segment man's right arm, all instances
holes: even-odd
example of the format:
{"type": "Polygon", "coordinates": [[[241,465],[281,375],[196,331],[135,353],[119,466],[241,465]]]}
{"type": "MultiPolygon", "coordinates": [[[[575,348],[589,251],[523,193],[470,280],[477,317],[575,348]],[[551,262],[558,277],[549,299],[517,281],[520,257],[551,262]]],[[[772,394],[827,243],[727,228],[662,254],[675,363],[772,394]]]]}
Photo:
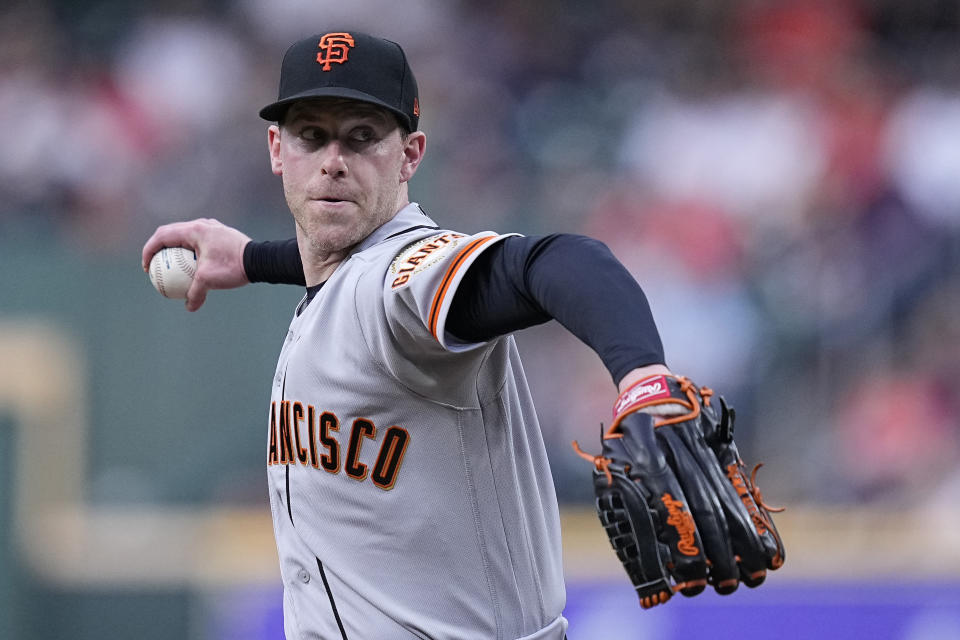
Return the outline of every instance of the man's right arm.
{"type": "MultiPolygon", "coordinates": [[[[538,238],[512,237],[486,251],[469,270],[451,305],[448,330],[464,341],[482,341],[555,319],[596,351],[621,389],[651,373],[666,373],[662,345],[646,299],[638,283],[601,243],[583,236],[557,234],[538,238]]],[[[145,271],[154,253],[163,247],[186,246],[198,253],[198,272],[187,295],[186,309],[193,312],[203,304],[208,290],[235,288],[255,281],[305,286],[305,278],[296,239],[257,242],[235,229],[209,218],[161,226],[143,247],[143,266],[145,271]]]]}
{"type": "Polygon", "coordinates": [[[214,219],[198,219],[160,226],[147,241],[142,250],[142,267],[146,272],[151,259],[156,252],[165,247],[184,246],[196,252],[198,260],[197,272],[187,293],[186,305],[187,311],[195,311],[201,307],[209,290],[236,288],[255,281],[283,282],[302,285],[304,281],[302,268],[295,240],[272,243],[255,243],[245,234],[214,219]]]}

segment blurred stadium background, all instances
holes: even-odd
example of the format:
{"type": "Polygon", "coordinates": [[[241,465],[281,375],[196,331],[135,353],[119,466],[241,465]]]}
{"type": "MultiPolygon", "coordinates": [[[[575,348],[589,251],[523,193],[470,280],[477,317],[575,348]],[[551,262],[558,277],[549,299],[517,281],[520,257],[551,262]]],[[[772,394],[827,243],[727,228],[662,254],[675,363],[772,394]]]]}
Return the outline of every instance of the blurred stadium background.
{"type": "Polygon", "coordinates": [[[553,325],[520,336],[564,509],[571,640],[711,637],[836,638],[943,640],[960,638],[960,4],[953,0],[756,0],[716,3],[687,0],[289,0],[29,0],[11,0],[0,9],[0,123],[7,139],[0,152],[0,639],[281,639],[279,580],[265,491],[265,416],[275,358],[299,289],[261,285],[213,295],[196,315],[157,295],[139,268],[140,247],[158,223],[212,216],[265,240],[293,234],[278,181],[270,174],[258,108],[274,98],[280,57],[289,41],[334,25],[373,31],[403,42],[418,74],[429,152],[411,193],[443,225],[469,231],[582,232],[605,240],[645,286],[662,330],[670,366],[722,391],[738,408],[738,441],[747,460],[767,462],[759,480],[769,502],[790,506],[780,519],[789,560],[764,588],[723,598],[711,594],[642,613],[590,510],[589,467],[569,450],[570,439],[592,443],[614,397],[610,379],[590,351],[553,325]]]}

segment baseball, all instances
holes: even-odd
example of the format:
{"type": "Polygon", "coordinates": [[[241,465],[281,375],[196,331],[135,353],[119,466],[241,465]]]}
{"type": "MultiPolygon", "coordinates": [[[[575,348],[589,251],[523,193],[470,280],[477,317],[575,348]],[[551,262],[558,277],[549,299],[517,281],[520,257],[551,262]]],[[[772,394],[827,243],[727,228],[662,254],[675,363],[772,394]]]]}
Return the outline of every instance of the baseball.
{"type": "Polygon", "coordinates": [[[151,260],[149,270],[150,283],[164,296],[170,298],[184,299],[191,284],[197,269],[197,260],[195,251],[182,247],[163,248],[155,254],[151,260]]]}

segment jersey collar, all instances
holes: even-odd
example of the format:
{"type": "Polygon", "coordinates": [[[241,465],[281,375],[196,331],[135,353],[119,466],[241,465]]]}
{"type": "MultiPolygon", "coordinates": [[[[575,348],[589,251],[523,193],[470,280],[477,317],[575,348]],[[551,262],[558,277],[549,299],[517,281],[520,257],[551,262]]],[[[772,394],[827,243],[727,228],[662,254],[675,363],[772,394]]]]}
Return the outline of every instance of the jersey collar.
{"type": "Polygon", "coordinates": [[[358,253],[378,244],[391,237],[399,235],[415,228],[431,227],[438,228],[435,222],[423,212],[418,203],[411,203],[399,210],[393,218],[375,230],[366,238],[358,244],[352,253],[358,253]]]}

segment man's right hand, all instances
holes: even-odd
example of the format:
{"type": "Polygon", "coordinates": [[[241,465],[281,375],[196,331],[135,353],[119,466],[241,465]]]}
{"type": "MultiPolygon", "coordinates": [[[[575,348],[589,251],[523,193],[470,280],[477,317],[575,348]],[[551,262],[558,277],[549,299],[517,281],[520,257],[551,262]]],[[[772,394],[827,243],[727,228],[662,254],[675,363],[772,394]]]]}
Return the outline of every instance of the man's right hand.
{"type": "Polygon", "coordinates": [[[252,239],[241,232],[214,219],[206,218],[160,226],[147,241],[142,250],[142,268],[147,272],[152,256],[162,248],[184,246],[196,252],[198,262],[197,271],[187,295],[185,306],[188,311],[195,311],[201,307],[209,290],[236,288],[249,283],[243,264],[243,254],[245,246],[252,239]]]}

